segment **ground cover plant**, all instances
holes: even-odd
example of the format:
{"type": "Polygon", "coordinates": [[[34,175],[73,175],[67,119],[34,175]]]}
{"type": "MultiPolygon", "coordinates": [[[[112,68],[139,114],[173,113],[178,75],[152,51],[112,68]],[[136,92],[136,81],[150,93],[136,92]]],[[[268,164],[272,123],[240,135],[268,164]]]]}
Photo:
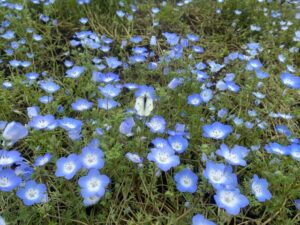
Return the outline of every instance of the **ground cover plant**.
{"type": "Polygon", "coordinates": [[[171,1],[98,0],[0,0],[0,219],[0,224],[85,224],[148,224],[237,225],[248,224],[293,225],[300,224],[300,145],[299,141],[300,103],[300,2],[267,0],[194,0],[171,1]]]}

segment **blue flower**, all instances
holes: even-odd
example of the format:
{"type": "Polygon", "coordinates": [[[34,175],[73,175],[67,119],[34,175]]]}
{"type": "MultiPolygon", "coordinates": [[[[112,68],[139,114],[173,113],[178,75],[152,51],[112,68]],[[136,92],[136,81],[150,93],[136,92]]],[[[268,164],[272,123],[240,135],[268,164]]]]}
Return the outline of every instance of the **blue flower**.
{"type": "Polygon", "coordinates": [[[58,85],[54,82],[49,80],[47,81],[43,80],[45,81],[40,81],[39,84],[41,88],[42,89],[48,93],[49,94],[50,94],[54,93],[60,89],[60,86],[58,85]]]}
{"type": "Polygon", "coordinates": [[[215,163],[211,161],[207,161],[206,164],[206,168],[203,172],[204,177],[208,180],[210,184],[212,184],[215,189],[219,189],[225,187],[232,188],[236,187],[237,183],[237,176],[233,173],[232,172],[232,168],[231,166],[227,166],[223,164],[219,163],[215,163]]]}
{"type": "Polygon", "coordinates": [[[88,145],[82,149],[82,153],[79,156],[81,160],[82,164],[83,167],[87,169],[99,169],[103,168],[104,164],[104,158],[103,160],[104,154],[101,149],[95,146],[88,145]]]}
{"type": "Polygon", "coordinates": [[[201,98],[202,101],[206,103],[208,103],[213,97],[213,91],[209,89],[206,89],[202,90],[200,94],[201,98]]]}
{"type": "Polygon", "coordinates": [[[89,100],[83,99],[78,99],[73,103],[71,105],[72,109],[76,111],[84,111],[90,109],[92,107],[93,103],[88,101],[89,100]]]}
{"type": "Polygon", "coordinates": [[[197,175],[187,168],[186,168],[175,174],[174,179],[176,181],[176,185],[177,189],[181,192],[186,192],[193,193],[197,191],[198,179],[197,175]]]}
{"type": "Polygon", "coordinates": [[[134,134],[132,130],[135,125],[135,123],[133,117],[128,117],[123,121],[122,122],[119,127],[119,132],[122,134],[126,135],[128,137],[135,135],[134,134]]]}
{"type": "Polygon", "coordinates": [[[223,68],[225,67],[225,65],[216,63],[216,62],[208,60],[210,61],[207,62],[210,67],[210,71],[213,73],[217,73],[218,72],[223,68]]]}
{"type": "Polygon", "coordinates": [[[73,78],[75,79],[79,77],[84,73],[85,69],[85,67],[81,66],[73,66],[72,68],[67,70],[66,73],[66,77],[73,78]]]}
{"type": "Polygon", "coordinates": [[[261,69],[258,69],[254,72],[256,72],[256,77],[260,79],[264,79],[269,77],[269,74],[260,70],[261,69]]]}
{"type": "Polygon", "coordinates": [[[141,157],[136,153],[133,153],[129,152],[125,154],[125,157],[129,160],[134,163],[140,164],[143,163],[143,158],[141,157]]]}
{"type": "Polygon", "coordinates": [[[115,82],[119,81],[119,75],[118,75],[115,73],[110,72],[106,73],[96,72],[98,71],[93,71],[92,74],[92,80],[96,82],[102,82],[106,83],[115,82]]]}
{"type": "Polygon", "coordinates": [[[159,169],[160,169],[166,172],[167,171],[174,167],[178,166],[180,164],[180,160],[178,156],[176,154],[175,156],[175,151],[168,145],[164,146],[166,147],[160,148],[152,148],[150,153],[148,154],[147,158],[150,162],[151,161],[155,162],[159,169]]]}
{"type": "Polygon", "coordinates": [[[187,37],[190,41],[195,42],[199,40],[201,38],[197,35],[193,34],[187,34],[187,37]]]}
{"type": "Polygon", "coordinates": [[[63,119],[59,120],[58,121],[59,126],[65,130],[68,131],[80,131],[83,123],[81,122],[83,121],[71,118],[65,117],[63,119]]]}
{"type": "Polygon", "coordinates": [[[65,177],[65,179],[69,180],[73,178],[76,173],[80,170],[82,166],[81,159],[78,155],[74,154],[71,154],[67,157],[63,157],[58,159],[56,163],[57,167],[55,174],[58,177],[65,177]]]}
{"type": "Polygon", "coordinates": [[[168,44],[169,44],[173,46],[177,44],[178,43],[180,38],[176,33],[171,33],[165,32],[161,34],[168,40],[166,40],[168,44]]]}
{"type": "Polygon", "coordinates": [[[237,189],[231,189],[233,190],[227,189],[219,189],[214,197],[215,200],[218,207],[225,209],[226,212],[231,215],[236,215],[240,213],[240,209],[249,205],[249,201],[248,200],[244,195],[240,194],[240,191],[237,189]]]}
{"type": "Polygon", "coordinates": [[[189,105],[198,106],[202,103],[202,99],[200,95],[201,94],[195,94],[197,93],[190,95],[189,94],[187,101],[189,105]]]}
{"type": "Polygon", "coordinates": [[[15,150],[8,151],[4,150],[0,150],[0,168],[2,167],[6,167],[10,166],[15,163],[20,162],[24,159],[21,156],[20,152],[19,152],[15,150]]]}
{"type": "Polygon", "coordinates": [[[290,151],[290,149],[286,146],[284,146],[280,144],[275,142],[270,142],[272,143],[266,144],[264,148],[267,152],[272,154],[273,153],[279,155],[289,155],[290,151]]]}
{"type": "Polygon", "coordinates": [[[165,119],[161,116],[154,116],[150,119],[151,120],[146,123],[147,127],[149,127],[151,132],[154,133],[164,133],[166,125],[166,123],[165,119]]]}
{"type": "Polygon", "coordinates": [[[17,194],[18,197],[22,199],[24,204],[28,206],[30,206],[39,203],[44,202],[47,200],[46,185],[44,184],[39,184],[32,180],[26,183],[24,187],[19,189],[16,194],[17,194]]]}
{"type": "Polygon", "coordinates": [[[236,145],[231,149],[230,150],[226,144],[222,144],[220,147],[216,152],[217,155],[224,157],[224,158],[229,164],[233,165],[237,165],[246,166],[246,161],[244,160],[244,156],[245,157],[248,155],[249,151],[248,149],[242,146],[236,145]]]}
{"type": "Polygon", "coordinates": [[[213,124],[205,125],[202,127],[203,133],[203,137],[212,138],[217,140],[221,140],[226,138],[232,131],[233,130],[231,126],[229,125],[225,125],[219,122],[214,122],[213,124]]]}
{"type": "Polygon", "coordinates": [[[263,65],[262,64],[258,59],[251,59],[253,60],[249,60],[246,66],[246,70],[251,71],[260,69],[263,65]]]}
{"type": "Polygon", "coordinates": [[[21,123],[17,122],[11,122],[7,124],[2,134],[3,138],[8,141],[11,143],[9,144],[13,144],[19,140],[24,138],[28,135],[28,131],[21,123]]]}
{"type": "Polygon", "coordinates": [[[269,200],[272,198],[272,194],[269,192],[268,187],[268,183],[266,179],[260,178],[255,174],[254,174],[253,178],[251,181],[251,190],[254,195],[255,195],[256,199],[260,202],[266,202],[264,201],[269,200]]]}
{"type": "Polygon", "coordinates": [[[169,144],[176,153],[182,153],[186,150],[188,146],[188,142],[187,139],[186,139],[181,135],[173,135],[168,138],[168,142],[169,144]]]}
{"type": "Polygon", "coordinates": [[[98,107],[102,109],[109,110],[116,107],[120,105],[120,104],[112,99],[107,98],[105,99],[98,99],[98,107]]]}
{"type": "Polygon", "coordinates": [[[107,84],[107,85],[103,87],[99,87],[99,89],[102,94],[103,95],[108,98],[113,98],[119,95],[121,91],[122,90],[118,87],[110,84],[107,84]]]}
{"type": "Polygon", "coordinates": [[[176,88],[180,85],[184,83],[184,78],[180,78],[176,77],[172,79],[168,85],[168,89],[169,88],[174,90],[176,88]]]}
{"type": "Polygon", "coordinates": [[[81,193],[82,197],[87,198],[94,196],[98,196],[100,198],[105,194],[105,190],[109,183],[110,183],[110,179],[105,175],[101,175],[98,170],[94,169],[91,169],[86,176],[81,177],[78,181],[78,183],[81,189],[81,193]]]}
{"type": "Polygon", "coordinates": [[[48,114],[48,115],[43,116],[39,115],[32,118],[30,122],[29,120],[29,126],[37,130],[40,130],[45,129],[50,130],[55,128],[57,124],[57,122],[53,115],[48,114]]]}
{"type": "Polygon", "coordinates": [[[122,63],[122,62],[117,59],[119,58],[115,57],[106,57],[105,60],[106,58],[106,62],[108,66],[109,67],[113,69],[115,69],[123,64],[122,63]]]}
{"type": "Polygon", "coordinates": [[[51,159],[52,158],[52,154],[51,153],[47,153],[44,155],[40,156],[35,159],[34,166],[43,166],[48,163],[51,159]]]}
{"type": "Polygon", "coordinates": [[[22,181],[22,179],[16,175],[14,171],[10,169],[4,169],[0,170],[0,191],[9,192],[16,188],[22,181]]]}
{"type": "Polygon", "coordinates": [[[286,72],[282,73],[281,73],[280,77],[283,84],[290,88],[295,89],[299,89],[300,87],[300,77],[294,76],[293,74],[286,72]]]}
{"type": "Polygon", "coordinates": [[[39,101],[40,102],[44,104],[47,104],[52,102],[53,100],[53,96],[43,96],[38,99],[39,101]]]}
{"type": "Polygon", "coordinates": [[[295,143],[294,143],[289,146],[290,152],[290,156],[296,160],[300,161],[300,145],[295,143]]]}
{"type": "Polygon", "coordinates": [[[207,219],[202,215],[200,214],[195,214],[197,215],[193,216],[192,221],[192,225],[215,225],[217,224],[207,219]]]}
{"type": "Polygon", "coordinates": [[[139,43],[143,40],[141,36],[134,36],[130,38],[130,41],[137,44],[138,43],[139,43]]]}

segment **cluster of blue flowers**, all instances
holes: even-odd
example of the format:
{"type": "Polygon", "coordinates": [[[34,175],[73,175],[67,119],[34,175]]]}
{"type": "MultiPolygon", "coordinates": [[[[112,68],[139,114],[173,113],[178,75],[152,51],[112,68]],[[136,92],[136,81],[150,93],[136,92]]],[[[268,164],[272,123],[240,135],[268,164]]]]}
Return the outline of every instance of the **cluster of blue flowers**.
{"type": "MultiPolygon", "coordinates": [[[[122,39],[120,43],[104,34],[100,35],[90,29],[88,18],[81,18],[80,22],[85,29],[76,32],[69,41],[70,50],[83,49],[92,57],[88,63],[80,61],[69,52],[62,64],[64,71],[63,80],[72,83],[74,89],[81,78],[90,76],[90,81],[95,87],[93,92],[72,99],[72,91],[64,86],[68,86],[46,71],[38,71],[34,65],[35,53],[16,54],[20,46],[27,46],[28,41],[38,44],[43,42],[44,36],[32,28],[24,28],[27,38],[21,38],[11,27],[11,16],[7,15],[2,21],[0,29],[0,38],[5,44],[5,59],[0,61],[11,69],[20,71],[23,80],[22,85],[39,90],[38,103],[28,106],[25,125],[18,122],[0,121],[0,138],[3,147],[0,151],[0,191],[7,192],[16,191],[16,195],[28,206],[49,201],[46,183],[39,183],[33,179],[35,169],[52,162],[56,163],[55,176],[60,179],[64,178],[69,181],[77,179],[84,206],[95,205],[104,195],[111,182],[110,178],[99,171],[104,167],[104,153],[107,149],[102,150],[98,139],[111,129],[111,124],[106,124],[102,127],[91,117],[92,124],[96,126],[93,131],[96,137],[77,154],[74,150],[63,156],[50,152],[37,156],[33,163],[22,151],[14,148],[19,141],[26,143],[26,138],[34,133],[61,130],[68,135],[70,141],[79,142],[85,139],[83,129],[90,121],[83,120],[81,115],[94,109],[113,112],[115,108],[126,109],[122,122],[118,125],[119,133],[128,139],[140,132],[142,125],[153,137],[150,144],[150,150],[144,149],[144,153],[130,152],[124,154],[127,159],[142,168],[151,168],[155,165],[157,177],[166,172],[172,175],[176,189],[183,193],[195,194],[198,190],[200,180],[207,180],[214,190],[214,200],[217,206],[223,209],[230,215],[238,215],[241,210],[249,205],[249,200],[239,189],[237,168],[247,166],[248,156],[255,157],[255,153],[261,149],[260,143],[247,144],[241,140],[241,131],[258,132],[272,129],[280,138],[277,142],[272,140],[264,146],[265,151],[278,157],[289,156],[300,162],[300,141],[286,125],[296,117],[288,112],[262,111],[264,101],[269,97],[265,88],[267,80],[271,77],[259,55],[265,50],[258,42],[247,42],[240,52],[234,51],[226,55],[221,62],[203,59],[202,55],[207,51],[201,44],[201,36],[190,33],[184,36],[171,32],[166,32],[148,37],[138,35],[122,39]],[[206,109],[209,116],[199,115],[201,136],[195,137],[185,122],[177,122],[174,130],[168,130],[168,118],[161,116],[155,109],[160,100],[156,84],[125,82],[124,74],[139,65],[145,65],[149,72],[161,70],[167,81],[167,88],[172,94],[182,86],[193,83],[198,89],[188,89],[185,103],[192,113],[199,113],[199,109],[206,109]],[[199,162],[201,153],[205,169],[199,174],[194,165],[181,163],[181,157],[189,153],[191,140],[199,137],[203,143],[217,143],[218,147],[208,156],[199,150],[199,162]],[[229,96],[238,95],[246,86],[247,81],[254,83],[255,90],[251,90],[248,102],[256,107],[246,110],[247,117],[231,108],[219,107],[218,102],[229,96]],[[186,67],[174,69],[171,65],[173,61],[187,59],[186,67]],[[121,97],[125,92],[133,95],[132,102],[124,102],[121,97]],[[239,65],[239,73],[247,74],[241,79],[239,74],[232,72],[234,64],[239,65]],[[125,49],[129,53],[122,57],[114,52],[115,48],[121,50],[125,49]],[[67,104],[57,96],[65,95],[72,100],[67,104]],[[270,124],[268,119],[280,119],[277,124],[270,124]],[[49,107],[55,107],[55,113],[50,113],[49,107]],[[163,52],[158,52],[158,46],[165,48],[163,52]]],[[[300,93],[300,79],[295,68],[287,63],[288,55],[278,54],[278,63],[284,68],[276,78],[282,82],[278,85],[284,90],[282,96],[288,95],[289,91],[300,93]]],[[[262,175],[254,173],[252,179],[247,182],[250,190],[258,202],[264,202],[272,198],[268,182],[262,175]]],[[[124,16],[131,22],[138,7],[132,3],[128,12],[124,1],[120,1],[116,14],[121,20],[124,16]]],[[[192,225],[203,224],[210,225],[216,224],[201,214],[196,214],[192,219],[192,225]]],[[[0,6],[14,11],[23,11],[23,5],[1,1],[0,6]]],[[[15,84],[7,77],[2,84],[3,91],[12,91],[15,84]]],[[[160,7],[152,7],[153,27],[159,26],[159,20],[156,15],[160,12],[160,7]]],[[[46,6],[54,4],[56,0],[30,0],[34,4],[42,4],[46,6]]],[[[256,24],[251,24],[249,28],[252,32],[261,32],[263,28],[256,24]]],[[[41,14],[38,19],[45,23],[52,21],[49,16],[41,14]]],[[[288,30],[291,25],[288,21],[282,21],[281,30],[288,30]]],[[[220,15],[223,1],[218,0],[216,13],[220,15]]],[[[92,0],[76,0],[79,5],[89,4],[92,0]]],[[[300,42],[300,30],[293,37],[294,42],[300,42]]],[[[177,2],[178,7],[189,4],[191,0],[177,2]]],[[[299,48],[289,48],[289,54],[299,53],[299,48]]],[[[272,18],[280,18],[280,13],[273,11],[272,18]]],[[[243,15],[243,10],[235,10],[235,16],[243,15]]],[[[51,25],[56,26],[57,22],[54,18],[51,25]]],[[[160,6],[164,8],[167,3],[163,1],[160,6]]],[[[299,199],[295,199],[295,204],[299,207],[299,199]]]]}

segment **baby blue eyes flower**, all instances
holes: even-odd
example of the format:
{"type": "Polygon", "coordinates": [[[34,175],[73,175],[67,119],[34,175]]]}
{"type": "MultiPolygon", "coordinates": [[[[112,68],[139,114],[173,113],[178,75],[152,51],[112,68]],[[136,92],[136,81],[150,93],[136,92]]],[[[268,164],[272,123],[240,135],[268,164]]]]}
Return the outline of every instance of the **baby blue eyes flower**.
{"type": "Polygon", "coordinates": [[[147,158],[150,162],[151,161],[155,162],[158,168],[166,172],[167,171],[174,167],[178,166],[180,164],[180,160],[178,156],[176,154],[175,156],[175,151],[169,146],[168,145],[162,148],[152,148],[150,153],[148,154],[147,158]]]}
{"type": "Polygon", "coordinates": [[[47,164],[52,158],[52,154],[50,153],[46,153],[45,155],[41,156],[40,156],[35,159],[34,166],[43,166],[47,164]]]}
{"type": "Polygon", "coordinates": [[[99,169],[103,168],[104,164],[104,158],[103,160],[104,155],[101,149],[97,147],[89,146],[87,146],[82,149],[82,153],[79,156],[81,160],[82,164],[83,167],[87,169],[99,169]]]}
{"type": "Polygon", "coordinates": [[[99,87],[99,89],[102,95],[103,95],[108,98],[113,98],[119,95],[121,91],[122,90],[118,87],[110,84],[107,84],[107,85],[103,87],[99,87]]]}
{"type": "Polygon", "coordinates": [[[119,58],[115,57],[106,57],[105,60],[106,58],[106,62],[109,68],[115,69],[123,64],[122,63],[122,62],[117,59],[119,58]]]}
{"type": "Polygon", "coordinates": [[[66,77],[67,77],[75,79],[81,76],[85,71],[86,70],[85,67],[81,66],[76,66],[72,67],[73,68],[67,70],[66,73],[66,77]]]}
{"type": "Polygon", "coordinates": [[[202,215],[200,214],[195,214],[197,215],[193,216],[192,221],[192,225],[215,225],[217,224],[207,219],[202,215]]]}
{"type": "Polygon", "coordinates": [[[40,115],[33,117],[31,121],[28,122],[29,126],[37,130],[41,130],[45,129],[50,130],[55,128],[57,124],[56,120],[53,115],[47,114],[49,115],[42,116],[40,115]]]}
{"type": "Polygon", "coordinates": [[[0,150],[0,168],[2,167],[6,167],[10,166],[15,163],[20,162],[24,159],[21,156],[20,152],[19,152],[15,150],[8,151],[4,150],[0,150]]]}
{"type": "Polygon", "coordinates": [[[173,135],[168,138],[168,142],[169,144],[176,153],[182,153],[187,149],[188,145],[188,141],[183,136],[179,135],[173,135]]]}
{"type": "Polygon", "coordinates": [[[260,69],[263,65],[262,64],[258,59],[252,59],[254,60],[249,60],[247,65],[246,66],[246,70],[251,71],[260,69]]]}
{"type": "Polygon", "coordinates": [[[55,174],[58,177],[63,177],[68,180],[72,179],[77,172],[78,171],[80,170],[82,166],[81,159],[78,155],[74,154],[71,154],[67,157],[63,157],[59,159],[58,159],[56,163],[57,167],[55,174]]]}
{"type": "Polygon", "coordinates": [[[290,151],[290,149],[286,146],[284,146],[280,144],[275,142],[270,142],[272,143],[266,144],[264,148],[267,152],[272,154],[273,153],[279,155],[289,155],[290,151]]]}
{"type": "Polygon", "coordinates": [[[98,99],[98,107],[102,109],[109,110],[116,107],[120,105],[119,103],[112,99],[111,99],[105,98],[107,99],[98,99]]]}
{"type": "Polygon", "coordinates": [[[1,37],[7,40],[10,40],[14,38],[15,36],[15,32],[10,30],[8,30],[3,34],[2,33],[1,37]]]}
{"type": "Polygon", "coordinates": [[[3,169],[1,170],[0,171],[0,191],[7,192],[9,192],[16,188],[18,186],[19,186],[22,181],[22,179],[16,175],[14,171],[10,169],[3,169]]]}
{"type": "Polygon", "coordinates": [[[248,149],[242,146],[236,145],[231,149],[226,145],[224,144],[222,144],[218,150],[216,152],[217,155],[224,157],[224,158],[229,164],[234,165],[246,166],[246,161],[244,160],[244,156],[245,157],[248,155],[249,151],[248,149]]]}
{"type": "Polygon", "coordinates": [[[214,201],[215,200],[218,207],[225,209],[226,212],[231,215],[237,215],[240,213],[240,209],[245,207],[250,204],[249,203],[248,199],[243,195],[242,195],[238,189],[231,189],[233,190],[227,189],[219,189],[214,197],[214,201]]]}
{"type": "Polygon", "coordinates": [[[191,169],[186,168],[175,174],[174,179],[176,181],[176,185],[177,189],[181,192],[186,192],[193,193],[197,191],[198,179],[197,175],[190,170],[191,169]]]}
{"type": "Polygon", "coordinates": [[[11,122],[7,124],[2,134],[3,138],[8,141],[11,143],[9,144],[13,144],[19,140],[24,138],[28,135],[28,131],[21,123],[17,122],[11,122]]]}
{"type": "Polygon", "coordinates": [[[161,116],[153,116],[150,120],[150,121],[146,123],[146,126],[149,127],[151,132],[154,133],[164,133],[166,125],[166,123],[165,119],[161,116]]]}
{"type": "Polygon", "coordinates": [[[289,147],[290,151],[290,156],[296,160],[300,161],[300,145],[295,143],[293,145],[292,143],[289,147]]]}
{"type": "Polygon", "coordinates": [[[141,42],[143,40],[141,36],[132,36],[134,37],[130,38],[130,41],[133,43],[137,44],[141,42]]]}
{"type": "Polygon", "coordinates": [[[72,109],[76,111],[84,111],[90,109],[92,107],[93,103],[88,101],[89,100],[83,99],[78,99],[73,103],[71,105],[72,109]]]}
{"type": "Polygon", "coordinates": [[[105,190],[109,183],[110,183],[110,179],[105,175],[101,175],[98,170],[94,169],[91,169],[87,175],[82,177],[78,180],[78,183],[81,189],[81,194],[83,198],[89,198],[95,196],[99,197],[97,198],[99,199],[105,194],[105,190]]]}
{"type": "Polygon", "coordinates": [[[214,139],[219,140],[225,139],[233,130],[233,128],[229,125],[225,125],[219,122],[214,122],[213,124],[205,125],[202,127],[203,133],[203,137],[210,138],[214,139]]]}
{"type": "Polygon", "coordinates": [[[191,34],[187,34],[188,41],[189,40],[193,42],[195,42],[199,41],[200,37],[197,35],[191,34]]]}
{"type": "Polygon", "coordinates": [[[206,166],[206,168],[203,172],[204,177],[208,180],[210,184],[212,184],[215,189],[218,189],[226,187],[231,188],[236,187],[237,183],[237,176],[233,173],[232,172],[232,168],[231,166],[227,166],[223,164],[219,163],[215,163],[211,161],[207,161],[206,166]]]}
{"type": "Polygon", "coordinates": [[[17,194],[18,197],[23,200],[23,203],[27,206],[29,206],[47,201],[46,185],[44,184],[39,184],[32,180],[26,183],[24,187],[19,189],[16,194],[17,194]]]}
{"type": "Polygon", "coordinates": [[[41,88],[42,89],[48,93],[49,94],[50,94],[54,93],[60,89],[60,86],[55,83],[56,82],[50,81],[41,81],[39,84],[41,88]]]}
{"type": "Polygon", "coordinates": [[[125,154],[125,157],[132,162],[138,164],[142,164],[143,162],[143,158],[141,157],[136,153],[133,153],[129,152],[125,154]]]}
{"type": "Polygon", "coordinates": [[[208,103],[213,97],[213,91],[209,89],[206,89],[202,90],[200,94],[201,98],[202,101],[206,103],[208,103]]]}
{"type": "Polygon", "coordinates": [[[119,127],[119,132],[122,134],[126,135],[128,137],[135,135],[134,134],[132,130],[135,125],[135,121],[134,121],[133,117],[128,117],[123,121],[122,122],[119,127]]]}
{"type": "Polygon", "coordinates": [[[200,94],[191,94],[193,95],[189,95],[187,99],[187,101],[189,105],[198,106],[202,103],[202,99],[200,94]]]}
{"type": "Polygon", "coordinates": [[[268,187],[268,183],[266,179],[260,178],[255,174],[254,175],[252,180],[251,181],[251,185],[250,183],[252,193],[255,195],[256,199],[260,202],[266,202],[264,201],[269,200],[272,198],[272,194],[269,192],[268,187]]]}
{"type": "Polygon", "coordinates": [[[165,32],[161,34],[168,40],[166,40],[168,44],[170,44],[172,46],[176,45],[177,44],[178,44],[180,37],[175,33],[171,33],[165,32]]]}
{"type": "Polygon", "coordinates": [[[281,72],[280,78],[283,84],[288,87],[292,89],[299,89],[300,87],[300,77],[294,76],[293,74],[286,72],[282,73],[281,72]]]}

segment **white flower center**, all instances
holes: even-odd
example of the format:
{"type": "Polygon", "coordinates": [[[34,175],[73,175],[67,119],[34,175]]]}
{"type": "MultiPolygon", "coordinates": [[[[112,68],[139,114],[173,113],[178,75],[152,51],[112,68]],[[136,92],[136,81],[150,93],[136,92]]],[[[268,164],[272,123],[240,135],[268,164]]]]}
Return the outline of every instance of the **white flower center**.
{"type": "Polygon", "coordinates": [[[63,166],[64,171],[67,173],[72,173],[73,172],[75,168],[75,164],[72,162],[66,162],[63,166]]]}
{"type": "Polygon", "coordinates": [[[0,165],[5,166],[3,165],[8,165],[14,162],[14,160],[12,158],[5,155],[0,155],[0,165]]]}
{"type": "Polygon", "coordinates": [[[255,193],[255,195],[261,195],[262,193],[262,186],[261,185],[257,183],[253,183],[252,185],[252,189],[255,193]]]}
{"type": "Polygon", "coordinates": [[[8,177],[4,176],[5,177],[0,177],[0,187],[8,187],[10,184],[8,177]]]}
{"type": "Polygon", "coordinates": [[[169,157],[170,157],[168,153],[164,152],[161,152],[157,154],[157,160],[160,164],[161,163],[165,164],[169,162],[169,157]]]}
{"type": "Polygon", "coordinates": [[[181,179],[181,184],[186,187],[187,187],[191,186],[192,182],[191,178],[187,176],[183,176],[181,179]]]}
{"type": "Polygon", "coordinates": [[[101,181],[97,178],[94,177],[90,179],[87,183],[87,188],[91,191],[97,191],[99,188],[101,184],[101,181]]]}
{"type": "Polygon", "coordinates": [[[85,164],[90,165],[90,166],[96,164],[97,162],[97,156],[93,154],[88,153],[84,158],[84,160],[85,164]]]}
{"type": "Polygon", "coordinates": [[[177,151],[181,150],[182,148],[182,147],[181,143],[177,142],[173,142],[175,143],[172,143],[172,148],[177,151]]]}
{"type": "Polygon", "coordinates": [[[25,195],[27,199],[32,200],[37,199],[39,196],[39,190],[37,189],[30,188],[26,191],[25,195]]]}
{"type": "Polygon", "coordinates": [[[223,135],[222,131],[221,131],[218,129],[213,129],[211,132],[212,136],[216,138],[218,138],[222,137],[222,133],[223,135]]]}
{"type": "Polygon", "coordinates": [[[218,183],[222,183],[224,179],[224,175],[222,171],[218,170],[211,170],[210,173],[210,178],[214,181],[212,182],[218,183]]]}

